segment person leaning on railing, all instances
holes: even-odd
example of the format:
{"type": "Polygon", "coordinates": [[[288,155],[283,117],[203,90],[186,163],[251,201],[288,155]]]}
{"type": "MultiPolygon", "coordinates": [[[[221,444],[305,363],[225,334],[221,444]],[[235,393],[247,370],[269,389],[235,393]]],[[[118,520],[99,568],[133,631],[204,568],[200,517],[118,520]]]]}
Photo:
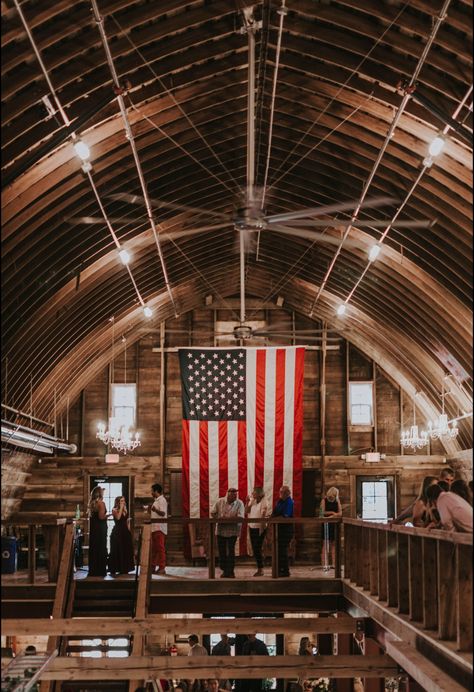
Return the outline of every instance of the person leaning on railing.
{"type": "Polygon", "coordinates": [[[450,531],[455,531],[472,533],[473,529],[473,509],[469,503],[461,497],[452,492],[443,490],[440,484],[430,486],[427,490],[427,497],[431,507],[434,507],[439,512],[440,520],[440,526],[432,525],[428,528],[440,528],[450,531]]]}

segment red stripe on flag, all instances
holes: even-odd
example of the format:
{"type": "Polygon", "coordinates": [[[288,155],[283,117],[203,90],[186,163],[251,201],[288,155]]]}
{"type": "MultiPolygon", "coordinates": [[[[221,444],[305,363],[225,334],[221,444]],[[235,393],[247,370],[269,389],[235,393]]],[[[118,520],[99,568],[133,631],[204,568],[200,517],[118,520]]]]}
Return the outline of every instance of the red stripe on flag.
{"type": "Polygon", "coordinates": [[[209,468],[208,445],[208,423],[205,421],[200,421],[199,426],[199,478],[200,500],[200,517],[209,517],[209,468]]]}
{"type": "MultiPolygon", "coordinates": [[[[247,467],[247,460],[246,421],[238,421],[238,483],[239,497],[244,503],[248,494],[247,467]]],[[[242,528],[240,539],[240,548],[239,555],[247,555],[247,537],[246,522],[242,528]]]]}
{"type": "Polygon", "coordinates": [[[228,487],[228,425],[227,421],[219,421],[218,425],[219,435],[219,497],[223,497],[226,495],[228,487]]]}
{"type": "Polygon", "coordinates": [[[301,516],[302,498],[302,456],[303,434],[303,390],[304,362],[305,348],[297,348],[295,356],[294,408],[294,430],[293,453],[293,486],[294,512],[295,516],[301,516]]]}
{"type": "Polygon", "coordinates": [[[275,374],[275,430],[274,453],[274,474],[273,497],[278,498],[280,489],[283,483],[284,445],[285,417],[285,375],[286,353],[286,349],[278,349],[276,353],[275,374]]]}
{"type": "Polygon", "coordinates": [[[266,350],[257,350],[256,357],[256,414],[255,437],[255,487],[263,487],[264,471],[264,450],[265,428],[265,392],[266,370],[266,350]]]}
{"type": "Polygon", "coordinates": [[[182,423],[182,509],[184,517],[189,517],[190,507],[190,500],[189,489],[190,485],[189,468],[190,453],[189,446],[189,421],[183,418],[182,423]]]}

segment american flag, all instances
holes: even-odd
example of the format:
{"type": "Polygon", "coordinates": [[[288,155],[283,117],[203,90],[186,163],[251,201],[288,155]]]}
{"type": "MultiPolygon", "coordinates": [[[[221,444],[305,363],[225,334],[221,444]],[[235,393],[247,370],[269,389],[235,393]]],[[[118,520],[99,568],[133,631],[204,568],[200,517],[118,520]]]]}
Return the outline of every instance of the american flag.
{"type": "Polygon", "coordinates": [[[279,348],[223,348],[179,349],[183,402],[182,441],[183,497],[183,515],[190,517],[208,517],[217,499],[226,495],[228,487],[236,487],[243,502],[255,486],[263,487],[268,501],[274,506],[279,496],[279,489],[283,483],[290,486],[295,504],[295,515],[300,515],[301,501],[303,414],[303,385],[304,347],[283,347],[279,348]]]}

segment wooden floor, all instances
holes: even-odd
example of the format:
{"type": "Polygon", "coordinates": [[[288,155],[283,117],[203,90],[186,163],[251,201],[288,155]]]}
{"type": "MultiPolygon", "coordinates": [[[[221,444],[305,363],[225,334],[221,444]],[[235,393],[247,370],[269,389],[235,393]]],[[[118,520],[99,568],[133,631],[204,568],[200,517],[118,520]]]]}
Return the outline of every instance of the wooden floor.
{"type": "MultiPolygon", "coordinates": [[[[171,566],[166,568],[166,574],[152,574],[152,580],[208,580],[208,570],[206,566],[195,567],[191,566],[171,566]]],[[[290,580],[294,578],[329,578],[334,579],[334,568],[324,572],[322,567],[306,565],[291,566],[291,577],[278,579],[290,580]]],[[[264,569],[264,577],[252,577],[256,570],[255,566],[250,564],[235,567],[236,580],[246,580],[250,578],[255,580],[271,578],[271,567],[264,569]]],[[[98,577],[88,577],[87,568],[75,570],[74,578],[78,580],[86,579],[99,581],[110,580],[135,580],[135,571],[125,575],[98,577]]],[[[24,569],[11,574],[2,575],[2,584],[8,585],[28,583],[28,570],[24,569]]],[[[49,582],[46,568],[38,568],[35,573],[35,583],[42,584],[49,582]]],[[[216,568],[216,579],[220,579],[220,569],[216,568]]],[[[226,578],[226,582],[234,580],[226,578]]]]}

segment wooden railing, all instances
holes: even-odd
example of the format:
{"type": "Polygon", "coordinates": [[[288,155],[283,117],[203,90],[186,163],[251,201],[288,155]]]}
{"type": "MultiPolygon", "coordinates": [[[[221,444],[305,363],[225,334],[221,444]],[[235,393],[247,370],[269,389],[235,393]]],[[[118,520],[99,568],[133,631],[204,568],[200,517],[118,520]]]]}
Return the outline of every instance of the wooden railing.
{"type": "Polygon", "coordinates": [[[457,651],[472,651],[472,534],[374,523],[353,519],[344,519],[344,577],[408,618],[413,623],[434,632],[440,640],[456,641],[457,651]]]}
{"type": "MultiPolygon", "coordinates": [[[[1,520],[2,529],[8,534],[15,537],[20,541],[24,529],[26,529],[27,535],[27,553],[28,557],[27,568],[27,577],[28,583],[34,584],[36,580],[37,568],[37,556],[38,552],[37,541],[37,537],[38,527],[41,527],[41,532],[44,539],[44,545],[47,563],[48,577],[48,582],[56,582],[59,566],[59,559],[62,548],[67,520],[66,518],[51,519],[38,515],[37,519],[30,518],[26,520],[1,520]]],[[[22,547],[20,542],[18,547],[22,547]]],[[[17,559],[21,556],[18,554],[17,559]]]]}

